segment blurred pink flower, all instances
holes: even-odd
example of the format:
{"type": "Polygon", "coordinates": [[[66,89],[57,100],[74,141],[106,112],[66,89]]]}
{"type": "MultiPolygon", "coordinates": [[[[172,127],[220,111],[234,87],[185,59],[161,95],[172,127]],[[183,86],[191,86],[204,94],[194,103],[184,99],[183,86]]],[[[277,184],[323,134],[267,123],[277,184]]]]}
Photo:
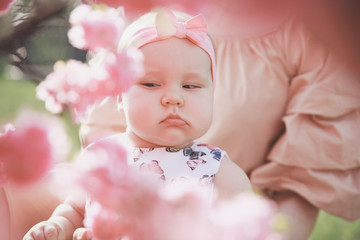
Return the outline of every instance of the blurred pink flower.
{"type": "Polygon", "coordinates": [[[55,113],[61,113],[64,109],[65,105],[69,105],[72,107],[82,110],[83,107],[82,104],[86,105],[87,103],[81,98],[81,94],[87,91],[88,88],[95,87],[92,85],[93,75],[91,74],[91,70],[88,65],[84,64],[79,61],[74,60],[70,60],[66,63],[58,61],[54,66],[54,71],[48,75],[44,81],[40,83],[36,90],[37,97],[40,99],[45,101],[46,107],[50,112],[55,113]]]}
{"type": "Polygon", "coordinates": [[[212,210],[212,199],[210,199],[207,191],[203,187],[192,181],[187,180],[185,181],[179,181],[174,184],[166,185],[158,190],[159,191],[163,202],[162,206],[158,206],[149,220],[152,224],[152,229],[149,230],[150,234],[154,240],[161,239],[177,240],[186,239],[202,239],[215,240],[214,235],[214,229],[216,229],[212,224],[211,220],[209,217],[212,210]]]}
{"type": "MultiPolygon", "coordinates": [[[[100,214],[103,218],[108,217],[114,219],[118,215],[118,220],[117,228],[112,230],[123,236],[145,236],[142,225],[146,218],[152,210],[156,202],[159,202],[157,179],[142,172],[138,169],[128,165],[127,150],[122,144],[109,138],[97,142],[82,152],[76,160],[76,166],[79,170],[77,173],[78,177],[77,182],[89,195],[91,199],[90,207],[93,201],[97,203],[101,204],[102,208],[95,207],[93,214],[87,215],[85,221],[92,230],[98,236],[106,236],[107,228],[98,228],[98,223],[101,219],[96,219],[100,214]],[[112,211],[115,215],[111,215],[108,211],[112,211]]],[[[134,239],[144,239],[140,237],[134,239]]]]}
{"type": "Polygon", "coordinates": [[[190,0],[83,0],[84,3],[91,4],[97,3],[115,7],[123,6],[124,8],[126,17],[132,19],[136,18],[140,15],[145,13],[158,6],[168,7],[175,10],[185,11],[190,14],[195,15],[201,13],[206,16],[209,26],[216,26],[216,33],[222,35],[235,35],[241,38],[245,38],[262,35],[273,31],[277,28],[288,18],[292,15],[297,14],[299,10],[294,1],[282,0],[231,0],[196,0],[198,1],[190,0]],[[219,16],[219,10],[227,6],[231,6],[226,17],[219,16]]]}
{"type": "Polygon", "coordinates": [[[38,98],[45,101],[46,107],[51,113],[61,113],[67,105],[71,109],[75,120],[78,120],[85,116],[90,106],[108,96],[116,96],[127,90],[143,73],[142,55],[139,50],[131,49],[130,50],[117,53],[106,52],[101,54],[106,56],[97,64],[90,65],[74,60],[70,60],[66,63],[62,62],[57,62],[54,67],[54,71],[48,75],[44,81],[40,83],[36,90],[38,98]]]}
{"type": "Polygon", "coordinates": [[[113,196],[113,186],[115,182],[119,181],[119,184],[129,174],[127,162],[127,150],[119,143],[110,139],[100,141],[95,144],[91,145],[80,154],[75,161],[76,166],[80,171],[80,177],[77,182],[92,196],[92,198],[99,202],[107,208],[112,208],[117,205],[117,201],[116,196],[113,196]]]}
{"type": "Polygon", "coordinates": [[[116,93],[114,95],[127,91],[132,84],[144,74],[143,61],[143,56],[140,50],[136,49],[128,49],[122,51],[118,53],[114,53],[110,52],[106,53],[102,64],[100,67],[102,71],[98,70],[99,73],[104,73],[98,78],[105,82],[101,87],[103,87],[102,91],[113,91],[116,93]]]}
{"type": "Polygon", "coordinates": [[[0,186],[9,181],[19,185],[26,185],[35,182],[45,176],[51,168],[55,162],[64,160],[69,151],[68,137],[65,133],[63,124],[57,118],[27,110],[22,112],[14,123],[14,127],[7,126],[6,132],[0,135],[0,186]]]}
{"type": "Polygon", "coordinates": [[[132,16],[137,16],[151,10],[153,8],[159,5],[159,3],[163,1],[164,0],[82,0],[83,3],[90,4],[103,4],[114,8],[123,7],[127,15],[129,14],[132,16]]]}
{"type": "Polygon", "coordinates": [[[222,202],[216,206],[214,212],[212,212],[212,220],[214,221],[214,225],[218,226],[220,230],[219,235],[225,239],[234,240],[240,239],[251,240],[261,240],[266,239],[274,233],[271,225],[277,210],[275,203],[260,196],[250,193],[243,193],[228,201],[222,202]]]}
{"type": "Polygon", "coordinates": [[[123,6],[128,7],[131,9],[143,9],[150,10],[150,9],[158,4],[158,2],[162,1],[163,0],[84,0],[81,2],[89,4],[104,4],[108,6],[115,7],[123,6]]]}
{"type": "Polygon", "coordinates": [[[71,13],[69,21],[72,25],[68,33],[70,43],[75,47],[94,51],[98,51],[103,49],[107,49],[115,51],[125,25],[125,20],[119,11],[111,7],[93,8],[88,5],[78,5],[71,13]]]}
{"type": "Polygon", "coordinates": [[[0,3],[0,14],[4,13],[8,13],[7,12],[9,9],[13,1],[14,3],[14,0],[13,0],[1,0],[0,3]]]}
{"type": "Polygon", "coordinates": [[[91,229],[92,239],[97,240],[116,240],[123,232],[120,227],[124,225],[117,213],[111,210],[106,209],[96,202],[93,202],[87,206],[86,211],[86,217],[84,221],[84,227],[91,229]]]}
{"type": "Polygon", "coordinates": [[[124,7],[125,12],[127,17],[132,18],[136,17],[149,11],[156,7],[161,6],[170,7],[181,10],[184,10],[190,13],[198,14],[198,13],[212,5],[212,1],[206,0],[199,0],[195,1],[191,0],[83,0],[82,3],[93,4],[104,4],[115,8],[120,7],[124,7]]]}
{"type": "Polygon", "coordinates": [[[190,179],[175,181],[166,184],[158,179],[158,175],[149,169],[141,169],[134,165],[129,165],[127,145],[111,137],[94,143],[81,153],[75,163],[78,170],[74,172],[76,183],[82,187],[89,195],[85,225],[92,231],[94,239],[117,239],[121,237],[129,239],[166,240],[199,239],[215,240],[220,239],[238,240],[236,239],[251,240],[274,239],[285,239],[271,227],[276,213],[276,207],[274,203],[259,196],[249,193],[240,194],[232,200],[214,201],[209,193],[210,188],[201,186],[190,179]]]}

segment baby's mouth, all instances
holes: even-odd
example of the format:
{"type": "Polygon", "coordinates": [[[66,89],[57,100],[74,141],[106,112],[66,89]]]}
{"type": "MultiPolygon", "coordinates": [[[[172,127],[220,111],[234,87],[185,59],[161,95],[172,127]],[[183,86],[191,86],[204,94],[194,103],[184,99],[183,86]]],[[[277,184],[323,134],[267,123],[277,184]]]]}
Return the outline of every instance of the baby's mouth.
{"type": "Polygon", "coordinates": [[[161,121],[161,123],[168,125],[175,126],[179,126],[179,127],[187,125],[187,122],[178,115],[177,114],[173,115],[175,114],[170,114],[170,115],[166,117],[166,118],[161,121]]]}

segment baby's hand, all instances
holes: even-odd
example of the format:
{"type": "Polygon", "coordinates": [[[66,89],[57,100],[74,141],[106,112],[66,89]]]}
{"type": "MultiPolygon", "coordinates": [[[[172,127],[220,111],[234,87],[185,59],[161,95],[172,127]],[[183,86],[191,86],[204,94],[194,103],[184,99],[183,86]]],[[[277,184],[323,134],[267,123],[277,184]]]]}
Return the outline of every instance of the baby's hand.
{"type": "Polygon", "coordinates": [[[48,221],[44,221],[37,224],[31,228],[23,238],[23,240],[66,240],[64,231],[62,230],[58,224],[51,222],[48,221]]]}
{"type": "Polygon", "coordinates": [[[76,229],[73,235],[73,240],[91,240],[91,233],[89,229],[83,228],[80,228],[76,229]]]}

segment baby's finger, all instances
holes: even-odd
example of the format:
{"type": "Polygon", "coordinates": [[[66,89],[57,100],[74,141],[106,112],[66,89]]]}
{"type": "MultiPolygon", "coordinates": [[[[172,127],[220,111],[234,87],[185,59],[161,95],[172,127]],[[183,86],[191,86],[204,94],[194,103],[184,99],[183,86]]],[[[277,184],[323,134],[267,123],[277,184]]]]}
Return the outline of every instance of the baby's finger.
{"type": "Polygon", "coordinates": [[[27,236],[26,234],[23,238],[23,240],[34,240],[33,237],[27,234],[27,236]]]}
{"type": "Polygon", "coordinates": [[[41,226],[41,228],[34,230],[31,235],[34,240],[46,240],[44,233],[44,230],[41,226]]]}
{"type": "Polygon", "coordinates": [[[34,230],[32,229],[28,231],[24,236],[22,240],[35,240],[37,239],[34,239],[33,234],[34,230]]]}
{"type": "Polygon", "coordinates": [[[78,228],[80,229],[76,229],[73,235],[73,240],[91,240],[90,234],[88,233],[90,233],[88,229],[84,228],[78,228]]]}
{"type": "Polygon", "coordinates": [[[47,225],[44,227],[44,231],[45,239],[48,240],[58,240],[58,231],[54,225],[47,225]]]}

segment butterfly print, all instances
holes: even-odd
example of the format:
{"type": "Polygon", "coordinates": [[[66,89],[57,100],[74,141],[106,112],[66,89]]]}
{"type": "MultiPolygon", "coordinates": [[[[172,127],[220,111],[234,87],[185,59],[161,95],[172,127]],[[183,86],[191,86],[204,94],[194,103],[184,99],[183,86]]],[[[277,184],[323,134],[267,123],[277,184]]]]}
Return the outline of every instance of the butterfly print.
{"type": "Polygon", "coordinates": [[[211,150],[210,153],[213,154],[213,158],[217,160],[218,161],[222,160],[221,159],[221,150],[218,148],[214,146],[207,144],[198,144],[197,146],[207,147],[207,148],[211,150]]]}
{"type": "Polygon", "coordinates": [[[214,183],[215,178],[215,174],[214,174],[210,176],[208,175],[203,175],[200,180],[200,184],[204,186],[208,185],[212,185],[210,184],[214,183]]]}
{"type": "Polygon", "coordinates": [[[193,151],[193,149],[191,148],[186,148],[182,150],[184,151],[183,152],[184,156],[189,156],[190,160],[193,160],[198,159],[202,156],[206,155],[206,153],[199,151],[193,151]]]}
{"type": "Polygon", "coordinates": [[[152,160],[151,162],[147,163],[143,163],[138,167],[142,170],[146,170],[152,172],[156,174],[161,175],[160,178],[164,180],[165,180],[164,172],[162,168],[160,166],[158,161],[156,160],[152,160]]]}
{"type": "Polygon", "coordinates": [[[192,171],[196,169],[197,165],[201,164],[205,164],[206,162],[205,160],[201,159],[196,159],[194,160],[190,160],[185,163],[190,167],[190,168],[192,171]]]}
{"type": "Polygon", "coordinates": [[[221,151],[218,149],[214,149],[216,150],[213,150],[209,153],[213,154],[213,158],[217,160],[218,161],[220,161],[221,157],[221,151]]]}

